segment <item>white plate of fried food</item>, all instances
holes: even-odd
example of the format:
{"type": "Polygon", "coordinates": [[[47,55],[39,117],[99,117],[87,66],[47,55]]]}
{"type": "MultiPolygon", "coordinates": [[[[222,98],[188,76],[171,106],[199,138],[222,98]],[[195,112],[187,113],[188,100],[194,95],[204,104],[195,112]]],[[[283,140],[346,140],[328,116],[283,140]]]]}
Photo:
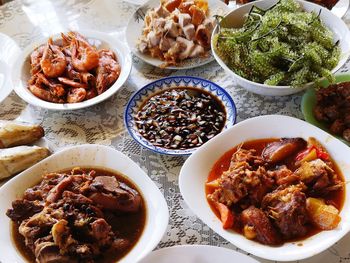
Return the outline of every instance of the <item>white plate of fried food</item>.
{"type": "Polygon", "coordinates": [[[229,10],[226,4],[219,0],[149,0],[138,8],[130,20],[126,32],[127,42],[133,53],[144,61],[154,66],[169,69],[187,69],[197,67],[208,63],[214,60],[210,48],[210,40],[212,31],[215,24],[215,15],[221,16],[226,14],[229,10]]]}
{"type": "Polygon", "coordinates": [[[127,79],[130,73],[132,65],[130,54],[126,45],[107,34],[101,32],[80,30],[79,32],[70,31],[57,34],[50,37],[38,41],[25,48],[22,54],[17,61],[18,67],[13,71],[12,79],[16,93],[24,100],[30,104],[44,108],[54,110],[73,110],[88,107],[104,101],[120,89],[127,79]]]}
{"type": "Polygon", "coordinates": [[[0,180],[10,177],[26,169],[45,158],[50,154],[50,152],[43,141],[44,134],[44,130],[41,126],[24,122],[0,120],[0,180]],[[31,145],[35,143],[38,145],[31,145]]]}

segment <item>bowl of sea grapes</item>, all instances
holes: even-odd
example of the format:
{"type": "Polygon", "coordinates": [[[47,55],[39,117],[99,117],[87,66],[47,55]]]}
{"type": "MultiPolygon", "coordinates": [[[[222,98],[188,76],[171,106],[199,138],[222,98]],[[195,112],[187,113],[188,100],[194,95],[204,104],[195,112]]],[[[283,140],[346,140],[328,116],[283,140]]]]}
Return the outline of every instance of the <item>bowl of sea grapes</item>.
{"type": "Polygon", "coordinates": [[[236,80],[237,85],[242,87],[251,92],[262,95],[281,96],[297,93],[311,86],[315,86],[323,79],[334,81],[333,73],[343,66],[350,53],[350,33],[345,23],[324,7],[303,0],[261,0],[244,5],[232,11],[224,17],[217,17],[218,22],[213,34],[211,43],[214,56],[219,64],[236,80]]]}

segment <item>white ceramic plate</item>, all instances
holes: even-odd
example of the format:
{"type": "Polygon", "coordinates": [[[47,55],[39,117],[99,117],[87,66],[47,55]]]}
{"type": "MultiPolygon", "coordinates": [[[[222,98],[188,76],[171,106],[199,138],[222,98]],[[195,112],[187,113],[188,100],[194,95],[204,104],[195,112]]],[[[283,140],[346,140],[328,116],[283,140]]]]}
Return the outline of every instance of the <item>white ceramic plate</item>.
{"type": "MultiPolygon", "coordinates": [[[[121,72],[119,77],[115,83],[107,90],[101,94],[91,99],[77,103],[64,103],[66,104],[53,103],[42,100],[33,95],[27,88],[27,82],[30,77],[30,54],[35,48],[47,42],[47,38],[39,40],[25,48],[24,50],[17,60],[16,64],[18,67],[14,68],[12,75],[12,80],[16,93],[25,101],[30,104],[44,108],[54,110],[73,110],[88,107],[104,101],[120,89],[127,79],[131,71],[132,64],[130,52],[125,44],[105,33],[94,31],[79,30],[79,32],[86,37],[89,41],[96,46],[98,50],[105,48],[112,50],[116,55],[121,66],[121,72]]],[[[52,36],[54,40],[60,38],[60,34],[52,36]]]]}
{"type": "MultiPolygon", "coordinates": [[[[331,10],[331,12],[337,16],[337,17],[342,18],[346,13],[349,7],[350,0],[339,0],[336,4],[331,10]]],[[[241,5],[237,5],[235,1],[230,1],[229,6],[232,9],[234,9],[240,6],[241,5]]]]}
{"type": "Polygon", "coordinates": [[[236,246],[250,253],[262,258],[279,261],[287,261],[298,260],[313,256],[328,248],[350,231],[350,195],[348,186],[346,183],[346,195],[344,205],[340,215],[342,219],[339,225],[336,229],[329,231],[323,231],[302,241],[285,243],[284,245],[277,247],[273,247],[261,244],[257,242],[246,239],[244,236],[231,231],[224,230],[220,221],[211,210],[206,199],[205,188],[205,183],[209,173],[215,162],[226,152],[242,142],[255,139],[264,138],[299,137],[306,139],[310,137],[314,137],[324,145],[334,160],[338,165],[347,183],[350,179],[350,148],[334,137],[320,129],[308,123],[298,119],[290,117],[278,115],[267,115],[246,120],[241,122],[210,140],[189,157],[181,169],[179,180],[179,185],[181,193],[185,201],[190,208],[200,219],[221,236],[236,246]]]}
{"type": "Polygon", "coordinates": [[[11,72],[11,67],[14,65],[17,58],[20,53],[20,49],[14,40],[4,34],[0,33],[0,89],[0,103],[10,94],[13,89],[10,76],[11,72]]]}
{"type": "Polygon", "coordinates": [[[212,246],[202,245],[184,245],[180,246],[176,246],[154,251],[145,258],[138,263],[180,263],[215,263],[213,262],[228,263],[236,262],[243,263],[259,263],[256,260],[243,254],[237,252],[226,248],[212,246]]]}
{"type": "MultiPolygon", "coordinates": [[[[156,7],[160,5],[160,0],[149,0],[137,9],[129,21],[126,31],[126,37],[128,45],[132,52],[138,57],[144,61],[154,66],[159,67],[164,63],[164,61],[139,52],[137,48],[137,43],[139,38],[142,34],[144,23],[144,17],[148,10],[156,7]]],[[[204,65],[214,60],[214,58],[210,50],[208,57],[204,58],[199,58],[187,59],[182,62],[176,66],[171,66],[165,67],[168,69],[173,69],[177,70],[184,69],[188,69],[204,65]]],[[[220,0],[208,0],[210,16],[217,15],[225,15],[229,10],[228,6],[220,0]]]]}
{"type": "Polygon", "coordinates": [[[339,0],[335,6],[331,9],[331,12],[337,16],[337,17],[342,18],[346,13],[349,7],[350,0],[339,0]]]}
{"type": "Polygon", "coordinates": [[[25,262],[24,258],[19,254],[11,237],[10,228],[10,220],[5,214],[8,208],[10,208],[13,200],[20,198],[25,190],[39,182],[42,175],[47,172],[52,172],[71,168],[76,166],[87,167],[98,167],[116,171],[122,174],[133,182],[137,186],[145,201],[147,214],[145,227],[139,240],[133,248],[120,262],[127,263],[131,263],[136,262],[148,254],[158,244],[166,229],[169,217],[167,205],[163,196],[157,187],[142,169],[129,158],[120,152],[109,147],[98,145],[82,145],[69,148],[56,153],[30,168],[12,179],[0,188],[0,221],[2,225],[0,229],[0,237],[1,241],[0,252],[0,262],[25,262]]]}
{"type": "MultiPolygon", "coordinates": [[[[297,0],[301,5],[304,10],[309,12],[314,11],[317,15],[321,9],[320,17],[324,24],[334,33],[334,42],[339,41],[339,45],[341,49],[341,55],[339,63],[332,71],[333,73],[339,70],[346,62],[350,54],[350,32],[347,25],[339,18],[329,10],[319,5],[307,1],[297,0]]],[[[272,86],[254,82],[246,79],[240,76],[230,69],[218,55],[213,47],[214,45],[213,40],[213,36],[217,34],[218,27],[214,28],[212,38],[212,45],[213,54],[216,60],[224,70],[236,80],[238,85],[251,92],[262,95],[275,96],[280,96],[289,95],[300,92],[310,86],[312,84],[307,84],[301,87],[281,86],[272,86]]],[[[239,27],[243,24],[245,17],[244,17],[249,11],[253,5],[255,5],[263,9],[267,9],[276,3],[279,0],[259,0],[261,1],[252,2],[242,6],[230,12],[224,19],[228,26],[239,27]]]]}

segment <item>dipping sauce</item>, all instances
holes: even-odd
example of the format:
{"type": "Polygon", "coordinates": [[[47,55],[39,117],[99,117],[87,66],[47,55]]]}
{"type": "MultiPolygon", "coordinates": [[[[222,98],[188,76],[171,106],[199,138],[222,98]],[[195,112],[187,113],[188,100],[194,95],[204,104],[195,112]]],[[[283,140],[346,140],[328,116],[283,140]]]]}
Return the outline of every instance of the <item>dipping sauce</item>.
{"type": "Polygon", "coordinates": [[[171,149],[186,149],[198,147],[222,131],[226,121],[226,112],[224,107],[220,101],[209,93],[199,89],[184,87],[179,87],[162,91],[151,97],[142,105],[134,118],[137,128],[142,136],[156,146],[171,149]]]}

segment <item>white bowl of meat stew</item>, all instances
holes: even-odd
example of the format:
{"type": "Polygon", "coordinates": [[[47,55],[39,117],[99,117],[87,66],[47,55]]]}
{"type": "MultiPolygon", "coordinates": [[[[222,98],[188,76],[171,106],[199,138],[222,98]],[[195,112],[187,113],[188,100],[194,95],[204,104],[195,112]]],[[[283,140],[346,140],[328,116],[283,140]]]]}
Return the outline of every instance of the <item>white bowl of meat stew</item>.
{"type": "Polygon", "coordinates": [[[130,159],[118,151],[105,146],[95,145],[82,145],[65,149],[55,154],[20,174],[5,184],[0,191],[1,200],[0,211],[0,216],[3,226],[0,231],[3,243],[1,250],[0,260],[4,262],[77,262],[136,262],[150,252],[158,243],[166,230],[169,215],[165,199],[157,187],[140,167],[130,159]],[[23,243],[26,239],[28,247],[23,243]]]}
{"type": "MultiPolygon", "coordinates": [[[[221,67],[230,75],[235,79],[238,85],[253,93],[270,96],[283,96],[297,93],[313,85],[316,80],[330,76],[341,68],[345,63],[350,54],[350,33],[346,24],[329,10],[321,6],[307,1],[295,0],[296,3],[300,5],[301,10],[307,13],[313,12],[315,19],[319,19],[323,24],[333,35],[332,42],[334,46],[338,45],[340,53],[339,60],[333,61],[335,56],[330,52],[326,61],[321,55],[318,59],[323,62],[322,67],[327,70],[327,74],[318,74],[312,67],[317,63],[305,60],[301,69],[300,66],[294,67],[306,57],[303,52],[299,57],[294,57],[296,52],[293,49],[281,51],[279,55],[268,57],[270,51],[274,53],[277,49],[266,50],[257,48],[255,51],[258,58],[252,62],[256,64],[255,68],[247,63],[243,63],[243,69],[236,66],[230,65],[229,58],[232,57],[231,61],[238,61],[238,52],[232,52],[231,56],[227,52],[220,55],[217,46],[216,38],[219,33],[219,26],[215,27],[211,40],[211,44],[214,57],[221,67]],[[258,76],[259,72],[268,72],[272,70],[273,62],[280,71],[275,74],[271,73],[270,78],[262,80],[253,80],[252,76],[258,76]],[[279,84],[270,84],[279,78],[281,71],[284,76],[279,84]],[[295,77],[293,77],[294,82],[287,80],[294,76],[289,73],[295,71],[295,77]],[[304,80],[301,84],[296,80],[303,75],[304,80]],[[246,76],[238,72],[240,71],[245,72],[246,76]],[[263,63],[268,63],[268,66],[263,66],[263,63]],[[312,77],[316,74],[317,78],[312,77]],[[260,65],[260,69],[256,68],[260,65]]],[[[238,29],[242,27],[251,11],[263,12],[270,9],[282,0],[264,0],[262,1],[256,1],[243,5],[227,14],[221,21],[221,28],[238,29]]],[[[272,33],[283,26],[284,21],[282,21],[277,26],[265,34],[261,33],[260,36],[250,40],[246,46],[255,40],[262,39],[266,36],[276,37],[272,33]]],[[[300,44],[301,48],[312,47],[313,42],[324,41],[322,33],[317,39],[311,35],[311,42],[300,44]]],[[[278,34],[276,39],[282,43],[280,47],[284,47],[284,38],[278,34]]],[[[319,56],[323,51],[328,49],[318,47],[316,52],[319,56]]],[[[297,28],[297,23],[301,19],[294,17],[293,22],[297,28]]],[[[288,35],[292,35],[289,29],[285,29],[288,35]]],[[[274,17],[280,20],[280,13],[274,17]]],[[[256,35],[252,31],[249,36],[252,37],[256,35]]],[[[271,43],[266,46],[271,47],[275,44],[271,43]]],[[[270,17],[264,21],[271,21],[270,17]]],[[[310,48],[310,53],[315,51],[310,48]]],[[[293,24],[288,28],[294,28],[293,24]]],[[[264,46],[267,43],[259,43],[264,46]]],[[[261,13],[255,16],[261,16],[261,13]]],[[[301,25],[301,28],[306,25],[301,25]]],[[[318,32],[315,30],[310,31],[318,32]]]]}
{"type": "Polygon", "coordinates": [[[350,231],[350,201],[346,182],[350,179],[349,148],[337,139],[320,129],[296,118],[277,115],[268,115],[245,120],[209,141],[188,158],[180,172],[179,183],[181,194],[192,211],[213,230],[233,244],[249,253],[265,259],[280,261],[300,260],[318,254],[331,246],[350,231]]]}
{"type": "Polygon", "coordinates": [[[63,39],[61,33],[51,36],[52,40],[52,45],[48,46],[49,38],[42,39],[26,47],[18,59],[12,75],[12,79],[16,93],[24,100],[30,104],[44,108],[55,110],[73,110],[88,107],[104,101],[120,89],[127,79],[130,73],[132,65],[130,53],[125,44],[105,33],[94,31],[89,31],[81,30],[73,32],[62,32],[66,37],[66,43],[63,39]]]}

